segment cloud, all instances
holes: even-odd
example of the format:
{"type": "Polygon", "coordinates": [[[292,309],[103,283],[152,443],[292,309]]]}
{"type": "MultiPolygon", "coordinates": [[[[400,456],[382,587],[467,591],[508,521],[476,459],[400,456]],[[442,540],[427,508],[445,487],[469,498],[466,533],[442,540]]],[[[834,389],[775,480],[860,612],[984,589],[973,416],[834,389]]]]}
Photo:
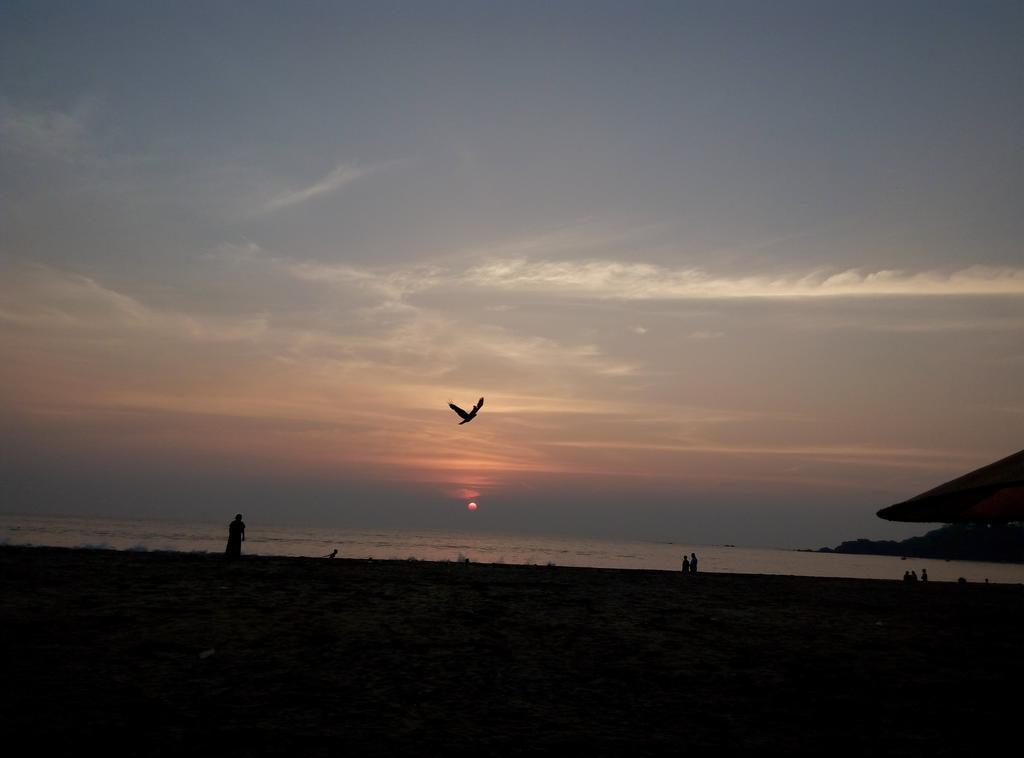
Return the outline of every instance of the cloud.
{"type": "MultiPolygon", "coordinates": [[[[1024,296],[1024,268],[977,265],[949,271],[862,270],[850,269],[836,272],[816,271],[780,275],[754,274],[743,276],[716,275],[697,268],[674,269],[654,264],[604,260],[574,261],[531,260],[526,258],[489,259],[481,263],[418,264],[413,266],[378,268],[277,258],[273,259],[293,277],[337,285],[355,285],[398,300],[423,291],[457,289],[464,297],[475,290],[483,294],[495,290],[601,300],[705,300],[949,296],[1024,296]]],[[[501,312],[515,309],[515,304],[484,305],[486,311],[501,312]]],[[[715,339],[722,333],[704,331],[691,334],[694,339],[715,339]]],[[[647,327],[638,325],[631,328],[637,335],[646,333],[647,327]]]]}
{"type": "MultiPolygon", "coordinates": [[[[495,297],[495,286],[476,282],[482,264],[463,260],[400,266],[361,266],[278,256],[250,242],[217,248],[183,282],[135,283],[124,273],[87,275],[34,264],[0,269],[0,345],[15,368],[0,386],[18,409],[51,418],[128,411],[150,419],[153,444],[300,459],[323,467],[400,465],[416,476],[434,476],[447,487],[481,488],[480,475],[511,478],[513,472],[597,473],[705,478],[720,475],[786,476],[772,460],[789,457],[823,466],[913,469],[929,465],[931,452],[913,447],[913,435],[885,444],[886,431],[849,430],[856,412],[818,402],[829,397],[861,397],[859,377],[838,375],[809,392],[785,338],[774,346],[771,334],[791,334],[806,322],[818,324],[834,309],[844,323],[879,310],[873,301],[761,310],[741,304],[694,308],[609,302],[604,276],[594,276],[584,294],[552,287],[495,297]],[[450,429],[444,401],[487,394],[489,423],[475,429],[478,443],[469,451],[450,429]],[[259,443],[237,419],[265,419],[276,431],[259,443]],[[786,312],[781,320],[759,320],[755,336],[738,327],[763,310],[786,312]],[[737,351],[710,350],[707,343],[727,333],[737,351]],[[483,305],[491,300],[510,300],[514,310],[488,311],[483,305]],[[813,438],[805,433],[808,425],[845,431],[813,438]],[[580,318],[579,297],[592,297],[597,305],[580,318]],[[205,432],[219,418],[229,418],[220,436],[205,432]],[[776,416],[749,415],[760,401],[776,416]],[[410,423],[424,431],[407,439],[410,423]],[[864,445],[844,444],[844,434],[864,445]]],[[[956,318],[947,301],[891,302],[883,318],[956,318]]],[[[877,276],[808,277],[820,287],[872,287],[877,276]]],[[[618,264],[623,276],[648,286],[671,269],[618,264]]],[[[1020,303],[971,301],[964,315],[996,303],[999,323],[1010,322],[1020,303]]],[[[932,407],[926,396],[910,410],[927,429],[932,407]]],[[[984,280],[976,271],[946,276],[952,282],[984,280]]],[[[715,282],[775,282],[768,277],[717,278],[715,282]]],[[[802,334],[796,347],[827,344],[802,334]]],[[[922,277],[907,273],[897,280],[902,288],[922,277]]],[[[991,401],[1016,406],[999,393],[991,401]]]]}
{"type": "Polygon", "coordinates": [[[312,198],[331,193],[362,177],[376,173],[391,166],[393,162],[364,166],[352,165],[343,163],[338,165],[322,179],[311,185],[301,189],[285,191],[270,199],[263,207],[263,212],[270,212],[299,204],[312,198]]]}
{"type": "Polygon", "coordinates": [[[82,149],[86,131],[85,121],[82,113],[69,113],[55,110],[45,111],[38,111],[16,108],[5,102],[0,102],[0,144],[9,149],[54,158],[70,156],[82,149]]]}
{"type": "Polygon", "coordinates": [[[807,458],[821,458],[843,463],[868,463],[881,466],[909,466],[927,468],[940,468],[949,466],[950,462],[967,464],[971,459],[970,454],[963,451],[928,448],[906,448],[833,445],[800,446],[779,444],[770,446],[714,443],[700,441],[684,444],[671,444],[655,442],[638,442],[615,440],[562,440],[538,442],[546,446],[594,449],[653,451],[680,453],[708,453],[727,456],[789,456],[807,458]]]}
{"type": "Polygon", "coordinates": [[[639,246],[647,249],[662,242],[668,230],[664,224],[650,224],[624,227],[590,221],[555,228],[483,245],[478,245],[460,252],[459,256],[465,258],[484,258],[493,260],[555,256],[563,257],[586,252],[592,255],[598,250],[634,249],[639,246]]]}
{"type": "Polygon", "coordinates": [[[297,260],[277,257],[273,259],[274,263],[293,278],[332,286],[353,287],[376,294],[388,301],[399,301],[411,294],[438,286],[441,282],[442,270],[435,266],[427,265],[388,269],[376,269],[345,264],[336,264],[297,260]]]}
{"type": "Polygon", "coordinates": [[[515,258],[491,260],[468,269],[463,278],[468,283],[482,288],[553,293],[569,296],[627,300],[672,299],[800,298],[821,297],[1000,295],[1024,295],[1024,268],[973,266],[949,272],[884,270],[864,272],[854,269],[832,273],[819,271],[791,275],[720,276],[694,268],[674,269],[652,264],[601,260],[579,261],[549,261],[515,258]]]}
{"type": "Polygon", "coordinates": [[[235,343],[234,351],[257,361],[270,359],[336,375],[438,378],[471,366],[474,372],[560,375],[579,374],[615,378],[636,374],[638,363],[614,358],[592,342],[558,339],[468,320],[455,308],[426,308],[406,302],[410,296],[443,283],[432,266],[390,270],[326,264],[270,256],[254,244],[221,247],[206,257],[212,265],[252,266],[254,274],[245,278],[247,296],[236,300],[224,281],[206,297],[149,288],[144,295],[106,284],[95,277],[37,264],[5,266],[0,286],[0,336],[22,335],[74,341],[119,342],[124,350],[154,344],[235,343]]]}
{"type": "Polygon", "coordinates": [[[249,341],[257,339],[267,331],[267,318],[265,314],[228,316],[194,315],[180,310],[153,308],[131,296],[105,286],[94,278],[41,265],[6,268],[0,290],[0,324],[19,329],[30,329],[71,336],[89,333],[122,334],[179,339],[198,342],[249,341]]]}

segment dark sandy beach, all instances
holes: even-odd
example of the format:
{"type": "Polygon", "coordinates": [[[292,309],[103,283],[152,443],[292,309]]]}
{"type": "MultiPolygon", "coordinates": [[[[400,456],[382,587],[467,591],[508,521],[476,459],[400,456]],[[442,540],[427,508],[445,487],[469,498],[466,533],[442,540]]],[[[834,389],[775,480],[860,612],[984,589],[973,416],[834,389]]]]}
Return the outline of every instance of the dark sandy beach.
{"type": "Polygon", "coordinates": [[[77,754],[93,749],[112,755],[251,755],[566,754],[576,747],[592,754],[825,754],[965,756],[1018,731],[1024,587],[736,575],[492,565],[248,557],[230,565],[219,556],[4,547],[0,549],[4,721],[10,738],[42,755],[77,754]]]}

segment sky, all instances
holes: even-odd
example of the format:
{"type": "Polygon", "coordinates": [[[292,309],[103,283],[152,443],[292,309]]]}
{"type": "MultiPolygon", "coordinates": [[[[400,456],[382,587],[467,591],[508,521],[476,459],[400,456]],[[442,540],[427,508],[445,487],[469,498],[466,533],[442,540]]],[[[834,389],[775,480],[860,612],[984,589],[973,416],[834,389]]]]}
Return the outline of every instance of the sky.
{"type": "Polygon", "coordinates": [[[378,2],[3,3],[0,7],[0,511],[223,520],[241,510],[248,522],[566,534],[785,547],[817,547],[859,537],[899,539],[931,527],[883,522],[874,512],[1024,447],[1024,4],[1017,2],[378,2]],[[460,427],[447,402],[468,408],[482,395],[487,401],[476,420],[460,427]]]}

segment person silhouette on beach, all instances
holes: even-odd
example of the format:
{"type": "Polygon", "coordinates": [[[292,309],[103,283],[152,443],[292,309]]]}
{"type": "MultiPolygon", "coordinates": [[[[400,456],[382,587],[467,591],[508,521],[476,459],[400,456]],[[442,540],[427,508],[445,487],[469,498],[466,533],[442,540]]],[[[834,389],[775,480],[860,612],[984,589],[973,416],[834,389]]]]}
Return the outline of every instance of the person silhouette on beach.
{"type": "Polygon", "coordinates": [[[921,582],[928,582],[928,577],[926,568],[923,568],[922,571],[920,579],[921,582]]]}
{"type": "Polygon", "coordinates": [[[682,563],[682,573],[687,574],[690,570],[690,563],[688,557],[684,555],[682,563]]]}
{"type": "Polygon", "coordinates": [[[915,571],[911,570],[910,575],[910,579],[911,583],[915,583],[919,580],[915,571]]]}
{"type": "Polygon", "coordinates": [[[338,552],[339,551],[335,548],[330,554],[326,556],[326,558],[331,559],[335,558],[338,552]]]}
{"type": "Polygon", "coordinates": [[[240,557],[241,551],[241,544],[245,539],[245,525],[242,519],[242,514],[236,514],[235,518],[229,525],[229,535],[225,554],[228,559],[235,559],[240,557]]]}
{"type": "Polygon", "coordinates": [[[906,569],[903,578],[903,582],[908,583],[911,581],[910,571],[906,569]]]}
{"type": "Polygon", "coordinates": [[[690,573],[697,574],[698,559],[695,553],[691,552],[690,559],[690,573]]]}

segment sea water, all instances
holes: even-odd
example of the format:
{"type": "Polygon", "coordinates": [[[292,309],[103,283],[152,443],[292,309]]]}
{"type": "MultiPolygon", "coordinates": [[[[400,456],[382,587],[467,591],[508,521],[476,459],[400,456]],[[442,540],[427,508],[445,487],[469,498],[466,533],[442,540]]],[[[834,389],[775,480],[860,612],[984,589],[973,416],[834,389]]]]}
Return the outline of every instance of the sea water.
{"type": "MultiPolygon", "coordinates": [[[[248,529],[242,553],[259,555],[325,557],[337,548],[339,558],[446,561],[470,560],[475,563],[498,563],[680,571],[682,556],[697,553],[700,570],[710,572],[888,579],[900,579],[907,570],[927,571],[931,581],[956,581],[961,577],[970,582],[1024,583],[1024,565],[965,561],[948,561],[884,556],[835,554],[780,549],[703,545],[657,541],[599,539],[582,537],[416,530],[350,529],[259,524],[248,529]]],[[[228,524],[180,521],[110,519],[0,514],[0,544],[129,550],[221,553],[225,549],[228,524]]]]}

